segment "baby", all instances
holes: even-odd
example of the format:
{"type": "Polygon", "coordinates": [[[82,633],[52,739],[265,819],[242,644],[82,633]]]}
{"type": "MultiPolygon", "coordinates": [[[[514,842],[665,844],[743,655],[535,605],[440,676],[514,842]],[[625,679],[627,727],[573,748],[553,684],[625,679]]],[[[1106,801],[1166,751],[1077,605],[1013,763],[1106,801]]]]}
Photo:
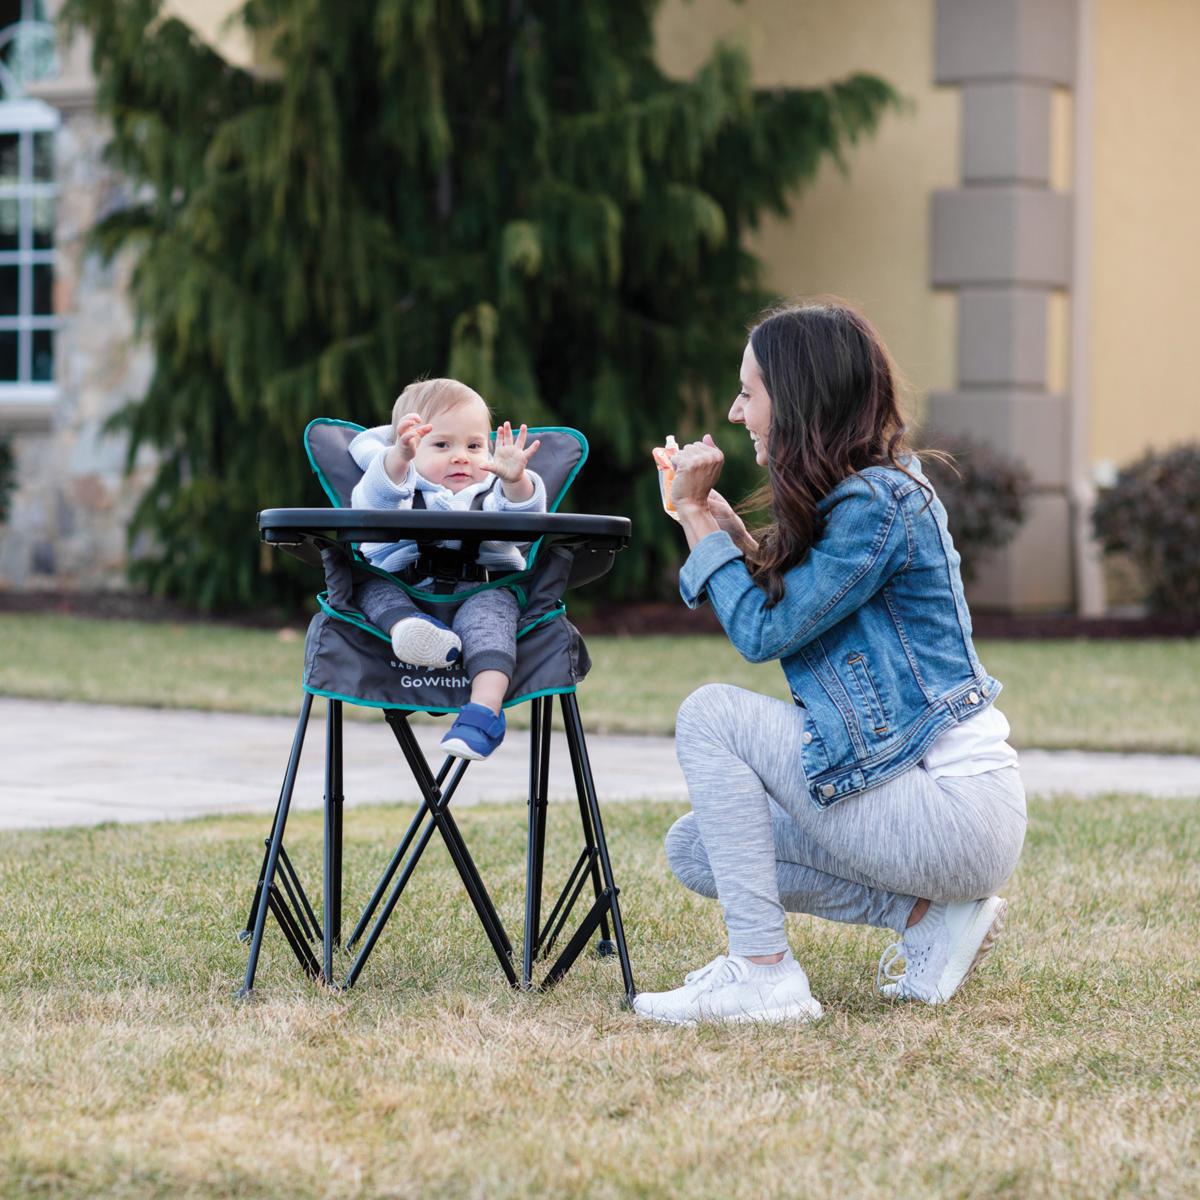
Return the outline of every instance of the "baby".
{"type": "MultiPolygon", "coordinates": [[[[411,508],[418,492],[428,510],[543,512],[547,508],[544,483],[527,465],[541,442],[528,443],[525,424],[515,436],[508,421],[497,429],[494,451],[489,454],[490,410],[479,394],[459,381],[438,378],[411,383],[394,402],[391,425],[365,430],[350,443],[349,451],[364,473],[351,496],[352,507],[384,509],[411,508]]],[[[519,605],[511,590],[494,587],[469,596],[456,608],[449,626],[421,608],[406,591],[381,577],[358,585],[354,597],[359,608],[376,627],[389,633],[397,659],[417,666],[445,666],[461,658],[471,686],[470,699],[440,743],[449,754],[468,759],[485,759],[502,743],[506,726],[502,706],[515,666],[519,605]]],[[[361,550],[372,564],[405,577],[420,590],[431,590],[435,581],[419,569],[420,550],[414,541],[363,544],[361,550]]],[[[480,546],[473,578],[458,581],[453,591],[473,590],[491,574],[520,571],[526,559],[512,542],[484,541],[480,546]]],[[[447,549],[459,549],[458,541],[439,543],[447,549]]]]}

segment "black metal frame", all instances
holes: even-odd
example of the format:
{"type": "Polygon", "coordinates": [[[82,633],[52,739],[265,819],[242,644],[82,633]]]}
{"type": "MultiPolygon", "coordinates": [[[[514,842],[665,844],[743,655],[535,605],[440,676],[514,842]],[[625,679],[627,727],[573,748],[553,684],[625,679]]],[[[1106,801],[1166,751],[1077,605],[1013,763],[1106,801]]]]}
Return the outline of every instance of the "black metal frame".
{"type": "Polygon", "coordinates": [[[345,945],[359,950],[342,984],[334,983],[333,951],[341,941],[343,793],[342,700],[328,700],[325,747],[323,926],[317,917],[283,843],[297,772],[313,700],[306,691],[247,922],[240,936],[252,943],[240,997],[251,995],[269,911],[275,918],[303,971],[315,980],[331,986],[354,986],[435,830],[441,835],[507,980],[513,987],[547,989],[566,974],[595,932],[599,931],[598,953],[619,958],[627,1005],[636,993],[614,879],[575,694],[562,693],[560,701],[579,807],[584,846],[546,920],[541,919],[553,698],[548,695],[531,700],[529,808],[523,950],[518,976],[511,942],[450,810],[451,799],[469,763],[448,756],[436,776],[413,734],[405,710],[384,710],[386,719],[410,767],[423,799],[345,945]],[[535,961],[548,958],[590,878],[595,900],[539,983],[533,979],[535,961]],[[311,946],[321,943],[320,962],[311,946]]]}

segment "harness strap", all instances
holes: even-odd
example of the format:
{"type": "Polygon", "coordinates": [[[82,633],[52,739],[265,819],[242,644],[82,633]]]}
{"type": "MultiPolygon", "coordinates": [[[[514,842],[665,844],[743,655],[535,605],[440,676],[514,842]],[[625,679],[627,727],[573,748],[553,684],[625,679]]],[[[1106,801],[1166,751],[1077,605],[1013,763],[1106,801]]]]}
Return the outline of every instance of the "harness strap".
{"type": "MultiPolygon", "coordinates": [[[[458,550],[427,544],[418,544],[418,559],[406,569],[402,576],[408,583],[415,584],[428,577],[434,581],[434,592],[440,594],[452,593],[459,582],[489,582],[493,575],[508,573],[501,571],[494,572],[476,562],[480,542],[463,539],[458,550]]],[[[470,511],[482,511],[487,492],[483,490],[472,497],[470,511]]],[[[413,497],[413,509],[427,510],[423,491],[417,490],[413,497]]]]}
{"type": "MultiPolygon", "coordinates": [[[[418,489],[414,492],[412,508],[425,510],[427,507],[423,491],[418,489]]],[[[472,499],[470,510],[482,510],[487,493],[485,490],[476,494],[472,499]]]]}

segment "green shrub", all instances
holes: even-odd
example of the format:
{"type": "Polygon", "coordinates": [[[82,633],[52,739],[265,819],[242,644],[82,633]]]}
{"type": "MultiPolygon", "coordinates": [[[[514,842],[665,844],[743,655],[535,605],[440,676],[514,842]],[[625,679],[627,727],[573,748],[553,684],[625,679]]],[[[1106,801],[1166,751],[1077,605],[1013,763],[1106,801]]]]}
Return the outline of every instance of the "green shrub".
{"type": "Polygon", "coordinates": [[[1153,612],[1200,616],[1200,443],[1187,443],[1162,452],[1152,452],[1120,470],[1114,484],[1102,492],[1093,512],[1094,533],[1106,552],[1126,554],[1144,578],[1147,603],[1153,612]]]}
{"type": "Polygon", "coordinates": [[[10,437],[0,436],[0,525],[4,524],[8,518],[12,494],[16,484],[16,470],[15,457],[10,437]]]}
{"type": "Polygon", "coordinates": [[[929,447],[949,456],[949,460],[930,453],[922,458],[922,464],[947,512],[949,528],[962,559],[961,568],[963,579],[970,582],[975,576],[979,560],[987,554],[1008,544],[1026,517],[1026,501],[1031,485],[1029,473],[1023,464],[974,439],[960,435],[931,435],[929,447]]]}

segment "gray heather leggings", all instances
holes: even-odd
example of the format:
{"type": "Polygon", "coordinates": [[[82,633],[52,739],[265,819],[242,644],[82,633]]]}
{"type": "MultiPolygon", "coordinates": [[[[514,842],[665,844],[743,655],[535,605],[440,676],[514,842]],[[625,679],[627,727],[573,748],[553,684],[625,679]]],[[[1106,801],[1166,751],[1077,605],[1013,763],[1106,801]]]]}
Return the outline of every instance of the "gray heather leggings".
{"type": "Polygon", "coordinates": [[[693,811],[676,822],[665,838],[670,868],[689,889],[721,902],[732,954],[769,955],[785,950],[784,911],[804,912],[832,920],[902,931],[918,897],[949,902],[990,896],[1013,872],[1023,843],[1026,824],[1024,791],[1017,768],[1006,767],[975,776],[934,779],[919,765],[891,781],[819,810],[808,797],[800,752],[806,710],[788,703],[727,685],[708,685],[689,695],[679,710],[676,733],[678,757],[688,784],[693,811]]]}
{"type": "MultiPolygon", "coordinates": [[[[520,610],[515,595],[505,587],[492,588],[470,596],[457,606],[447,603],[421,607],[399,586],[381,578],[362,582],[354,591],[355,603],[373,625],[386,632],[399,620],[423,612],[436,616],[451,628],[461,639],[464,669],[471,680],[483,670],[499,670],[512,679],[516,661],[516,634],[520,610]]],[[[468,590],[479,585],[468,582],[457,585],[456,591],[468,590]]]]}

